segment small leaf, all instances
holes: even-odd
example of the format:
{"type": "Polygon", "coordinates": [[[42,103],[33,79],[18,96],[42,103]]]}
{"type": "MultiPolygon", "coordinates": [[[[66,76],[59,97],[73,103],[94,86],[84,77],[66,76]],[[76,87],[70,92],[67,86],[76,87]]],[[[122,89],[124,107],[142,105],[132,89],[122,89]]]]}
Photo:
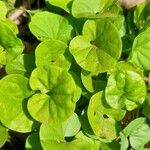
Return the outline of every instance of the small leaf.
{"type": "Polygon", "coordinates": [[[146,118],[144,118],[140,117],[142,118],[138,118],[134,120],[123,129],[123,133],[127,138],[129,135],[129,140],[132,147],[135,149],[140,150],[138,149],[143,149],[145,144],[150,140],[150,129],[147,123],[146,122],[146,118]]]}
{"type": "Polygon", "coordinates": [[[117,125],[115,119],[117,120],[121,120],[124,117],[125,113],[124,111],[110,108],[108,106],[108,108],[103,105],[105,100],[104,99],[104,94],[101,92],[99,92],[92,96],[92,97],[89,104],[88,109],[88,116],[89,122],[95,134],[96,135],[103,138],[110,139],[115,139],[116,137],[117,130],[115,126],[117,125]]]}
{"type": "Polygon", "coordinates": [[[14,32],[10,29],[6,22],[4,22],[0,21],[0,64],[6,65],[4,64],[6,64],[15,58],[20,54],[22,53],[24,47],[20,39],[18,39],[14,32]]]}
{"type": "Polygon", "coordinates": [[[59,0],[48,0],[48,2],[52,5],[59,7],[63,9],[69,13],[71,8],[70,9],[72,1],[73,0],[61,0],[63,1],[59,0]]]}
{"type": "Polygon", "coordinates": [[[31,19],[31,21],[29,25],[29,27],[32,33],[41,41],[47,40],[52,38],[53,39],[62,41],[67,43],[70,39],[71,39],[72,35],[73,28],[65,18],[59,15],[45,11],[43,12],[39,12],[34,15],[31,19]]]}
{"type": "Polygon", "coordinates": [[[86,136],[81,132],[79,132],[76,137],[76,139],[71,142],[77,147],[76,150],[99,150],[99,148],[100,142],[92,139],[93,138],[90,138],[86,136]]]}
{"type": "Polygon", "coordinates": [[[84,86],[88,91],[94,93],[92,92],[97,92],[103,90],[104,90],[104,89],[106,85],[106,80],[102,79],[101,79],[100,75],[101,77],[100,73],[98,76],[95,76],[91,73],[82,69],[81,74],[81,79],[84,86]]]}
{"type": "Polygon", "coordinates": [[[74,0],[72,6],[72,13],[74,17],[78,18],[85,17],[89,18],[90,17],[94,17],[98,14],[102,12],[114,3],[117,0],[91,0],[93,1],[89,0],[85,0],[87,1],[81,0],[74,0]]]}
{"type": "Polygon", "coordinates": [[[66,137],[70,137],[74,136],[79,132],[81,125],[80,121],[78,116],[74,113],[74,114],[69,117],[63,124],[63,129],[65,138],[66,137]]]}
{"type": "Polygon", "coordinates": [[[130,55],[129,60],[130,61],[141,67],[142,69],[146,70],[150,70],[150,64],[149,66],[150,62],[150,41],[149,43],[150,39],[150,28],[147,29],[147,30],[139,34],[134,40],[133,47],[132,45],[132,50],[130,55]]]}
{"type": "Polygon", "coordinates": [[[105,91],[106,100],[109,105],[114,108],[121,108],[126,107],[127,110],[132,110],[136,108],[144,102],[146,94],[146,86],[144,82],[143,78],[136,69],[131,63],[121,62],[116,65],[116,70],[112,73],[110,75],[108,79],[108,82],[105,91]]]}
{"type": "Polygon", "coordinates": [[[52,124],[54,125],[49,124],[45,125],[47,124],[42,124],[40,128],[40,138],[41,144],[44,150],[48,150],[50,147],[53,148],[55,147],[55,149],[60,150],[69,150],[67,149],[77,150],[74,144],[66,142],[64,138],[63,129],[61,124],[57,123],[58,124],[52,124]]]}
{"type": "Polygon", "coordinates": [[[0,118],[2,123],[7,127],[12,130],[14,130],[20,132],[30,132],[32,131],[32,127],[33,123],[32,120],[31,120],[26,116],[25,111],[26,105],[25,107],[24,101],[25,95],[23,90],[22,92],[22,89],[17,83],[5,81],[6,80],[1,80],[0,83],[0,96],[1,94],[0,101],[0,118]]]}
{"type": "Polygon", "coordinates": [[[18,85],[22,91],[24,95],[24,98],[26,98],[32,95],[33,93],[30,88],[29,86],[29,82],[28,78],[24,77],[23,75],[17,74],[10,74],[12,75],[8,75],[3,78],[2,81],[14,83],[18,85]]]}
{"type": "Polygon", "coordinates": [[[2,147],[8,138],[8,131],[6,130],[9,130],[0,124],[0,149],[2,147]]]}
{"type": "Polygon", "coordinates": [[[120,141],[121,146],[121,150],[125,150],[128,149],[129,145],[128,139],[122,132],[120,133],[121,143],[120,141]]]}
{"type": "Polygon", "coordinates": [[[143,105],[143,113],[149,120],[150,118],[150,94],[147,94],[146,99],[143,105]]]}
{"type": "Polygon", "coordinates": [[[37,133],[31,133],[33,134],[29,135],[26,141],[25,148],[26,146],[26,150],[42,150],[41,144],[40,143],[39,134],[37,133]]]}
{"type": "Polygon", "coordinates": [[[118,32],[114,25],[108,20],[106,19],[100,19],[96,20],[89,20],[84,24],[83,31],[83,35],[77,36],[71,41],[70,46],[70,51],[73,56],[78,64],[79,65],[85,70],[91,72],[95,74],[108,71],[109,70],[114,66],[116,62],[119,58],[121,53],[121,40],[118,32]]]}
{"type": "Polygon", "coordinates": [[[67,52],[67,44],[65,44],[65,43],[58,40],[56,40],[50,39],[52,40],[47,40],[39,44],[37,48],[36,49],[35,53],[36,57],[36,66],[38,67],[52,64],[57,65],[57,66],[67,70],[69,69],[71,64],[70,63],[65,57],[65,53],[67,52]]]}

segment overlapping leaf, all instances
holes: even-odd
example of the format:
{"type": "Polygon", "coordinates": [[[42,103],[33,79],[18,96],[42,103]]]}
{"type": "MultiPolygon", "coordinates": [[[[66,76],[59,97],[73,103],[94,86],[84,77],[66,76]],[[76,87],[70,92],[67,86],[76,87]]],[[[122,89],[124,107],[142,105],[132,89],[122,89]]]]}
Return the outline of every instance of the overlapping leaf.
{"type": "Polygon", "coordinates": [[[5,64],[9,62],[15,58],[24,51],[23,50],[24,47],[20,39],[19,40],[15,34],[15,32],[13,32],[9,26],[9,25],[5,24],[7,23],[5,22],[0,21],[0,64],[5,64]]]}
{"type": "Polygon", "coordinates": [[[34,70],[31,75],[30,82],[31,88],[36,91],[40,91],[40,93],[37,93],[30,98],[28,104],[28,108],[31,115],[37,120],[44,123],[52,122],[57,122],[61,121],[61,122],[68,118],[73,112],[75,108],[75,101],[74,96],[76,88],[76,86],[73,79],[70,74],[66,71],[56,66],[50,66],[48,67],[39,67],[34,70]]]}
{"type": "Polygon", "coordinates": [[[65,18],[59,15],[45,11],[44,12],[40,12],[35,14],[31,19],[31,21],[29,25],[31,32],[41,41],[47,40],[53,38],[53,39],[62,41],[67,43],[71,38],[72,37],[73,29],[73,28],[65,18]]]}
{"type": "Polygon", "coordinates": [[[114,108],[121,108],[126,107],[127,110],[132,110],[136,108],[144,102],[146,94],[146,86],[144,82],[143,77],[136,69],[132,64],[124,62],[117,63],[115,71],[109,76],[108,81],[105,92],[106,100],[109,105],[114,108]]]}
{"type": "Polygon", "coordinates": [[[99,20],[88,20],[85,24],[83,30],[83,35],[77,36],[71,41],[70,46],[70,51],[71,53],[74,57],[76,61],[83,69],[87,71],[92,72],[95,74],[108,71],[109,70],[114,66],[116,62],[119,58],[121,53],[121,40],[118,31],[115,27],[109,20],[105,19],[101,19],[99,20]]]}

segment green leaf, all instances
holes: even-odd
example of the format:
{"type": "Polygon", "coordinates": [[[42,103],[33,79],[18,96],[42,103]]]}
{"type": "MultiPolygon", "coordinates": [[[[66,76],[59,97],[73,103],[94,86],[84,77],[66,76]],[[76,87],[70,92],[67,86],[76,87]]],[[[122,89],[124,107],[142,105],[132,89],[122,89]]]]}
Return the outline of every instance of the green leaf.
{"type": "Polygon", "coordinates": [[[69,73],[56,66],[50,66],[46,68],[39,67],[34,70],[31,75],[30,82],[31,88],[36,91],[40,91],[42,93],[37,93],[30,98],[28,104],[28,108],[31,115],[37,120],[44,123],[51,122],[63,121],[69,117],[73,112],[75,108],[74,93],[76,89],[76,86],[73,79],[69,73]]]}
{"type": "Polygon", "coordinates": [[[27,98],[33,94],[33,93],[30,88],[29,86],[29,82],[28,78],[24,77],[23,75],[17,74],[10,74],[12,75],[8,75],[3,78],[2,81],[14,83],[18,85],[22,91],[25,99],[26,98],[27,98]]]}
{"type": "Polygon", "coordinates": [[[117,124],[115,120],[120,120],[124,117],[125,113],[123,110],[115,109],[110,108],[106,105],[103,92],[99,92],[92,96],[92,97],[89,104],[88,109],[88,116],[89,122],[95,134],[96,135],[103,138],[109,139],[111,140],[116,138],[117,131],[116,126],[117,124]]]}
{"type": "Polygon", "coordinates": [[[98,141],[91,139],[93,138],[90,138],[86,136],[81,132],[80,131],[77,135],[75,140],[71,142],[77,147],[76,150],[99,150],[100,141],[99,143],[98,141]]]}
{"type": "Polygon", "coordinates": [[[20,87],[17,83],[13,82],[5,81],[5,79],[0,81],[0,96],[1,94],[0,101],[0,119],[3,124],[10,129],[19,132],[28,132],[32,131],[32,126],[33,122],[26,116],[25,111],[26,107],[24,99],[25,97],[24,91],[22,89],[23,85],[20,85],[20,87]]]}
{"type": "Polygon", "coordinates": [[[74,95],[74,101],[76,102],[80,99],[82,92],[82,86],[79,76],[77,76],[77,74],[73,72],[69,72],[72,76],[72,77],[74,80],[76,85],[76,89],[74,95]]]}
{"type": "Polygon", "coordinates": [[[112,17],[111,19],[111,17],[109,18],[111,21],[117,28],[119,32],[121,37],[123,37],[124,36],[126,32],[125,25],[125,17],[122,15],[117,15],[116,17],[112,17]]]}
{"type": "Polygon", "coordinates": [[[116,68],[114,72],[110,74],[107,85],[105,91],[106,100],[109,105],[113,108],[122,108],[126,107],[127,110],[132,110],[136,108],[144,102],[146,94],[146,86],[143,79],[143,75],[142,77],[141,75],[131,63],[121,62],[116,65],[116,68]]]}
{"type": "Polygon", "coordinates": [[[26,76],[30,76],[30,75],[32,71],[35,67],[35,60],[34,55],[30,54],[22,54],[20,55],[15,59],[10,62],[11,63],[6,64],[6,67],[5,67],[7,74],[21,74],[26,76]]]}
{"type": "Polygon", "coordinates": [[[42,146],[44,150],[48,150],[50,148],[48,147],[54,148],[58,150],[66,150],[70,149],[75,150],[93,150],[98,150],[99,148],[99,142],[95,142],[95,141],[87,137],[81,132],[80,132],[76,135],[75,140],[74,140],[70,142],[66,142],[64,138],[63,128],[61,124],[53,124],[55,125],[48,124],[46,125],[42,124],[40,128],[40,139],[42,146]]]}
{"type": "Polygon", "coordinates": [[[78,18],[85,17],[90,18],[88,17],[93,17],[102,12],[114,3],[117,0],[91,0],[93,1],[89,0],[74,0],[72,6],[72,13],[74,17],[78,18]]]}
{"type": "Polygon", "coordinates": [[[129,136],[129,140],[131,145],[133,148],[138,150],[143,149],[145,144],[150,140],[150,129],[147,123],[146,124],[146,119],[141,117],[142,118],[138,118],[134,120],[126,127],[125,128],[122,133],[127,137],[129,136]]]}
{"type": "Polygon", "coordinates": [[[18,26],[11,20],[6,18],[5,20],[1,20],[1,22],[2,22],[8,26],[14,33],[15,35],[19,34],[18,26]]]}
{"type": "Polygon", "coordinates": [[[36,57],[36,66],[38,67],[47,65],[49,66],[51,64],[57,65],[57,66],[67,70],[69,69],[71,64],[70,63],[65,57],[67,57],[66,54],[67,50],[68,51],[67,47],[67,43],[66,45],[65,43],[58,40],[50,39],[52,40],[47,40],[39,44],[37,48],[36,49],[35,53],[36,57]]]}
{"type": "Polygon", "coordinates": [[[91,73],[82,69],[81,75],[81,79],[84,86],[88,91],[94,93],[92,92],[97,92],[103,90],[104,90],[104,89],[106,85],[106,80],[100,78],[100,75],[96,76],[95,76],[91,73]]]}
{"type": "Polygon", "coordinates": [[[70,12],[72,0],[61,0],[63,1],[59,0],[47,0],[50,4],[61,8],[68,12],[69,13],[70,12]]]}
{"type": "Polygon", "coordinates": [[[8,138],[8,131],[6,130],[9,130],[0,124],[0,149],[2,147],[8,138]]]}
{"type": "Polygon", "coordinates": [[[118,32],[114,25],[108,20],[106,19],[100,19],[96,20],[89,20],[84,24],[83,31],[83,35],[77,36],[71,41],[70,46],[70,51],[71,53],[74,57],[76,61],[84,70],[95,73],[95,74],[108,71],[109,70],[114,66],[116,62],[119,58],[121,53],[121,40],[118,32]]]}
{"type": "Polygon", "coordinates": [[[145,2],[143,3],[142,3],[138,5],[137,6],[134,12],[134,23],[135,23],[137,28],[141,30],[142,30],[150,26],[150,16],[149,18],[150,14],[150,3],[145,2]]]}
{"type": "Polygon", "coordinates": [[[101,143],[100,146],[101,150],[120,150],[120,145],[115,141],[114,141],[110,143],[101,143]]]}
{"type": "Polygon", "coordinates": [[[18,39],[14,32],[9,28],[9,24],[8,26],[5,22],[0,21],[0,64],[3,64],[4,65],[9,62],[15,58],[20,54],[22,53],[24,47],[20,39],[18,39]]]}
{"type": "Polygon", "coordinates": [[[0,1],[0,20],[5,20],[7,12],[7,8],[4,2],[2,1],[0,1]]]}
{"type": "Polygon", "coordinates": [[[31,31],[36,37],[38,40],[42,41],[47,40],[52,38],[53,39],[62,41],[67,43],[71,38],[72,36],[73,28],[65,18],[59,15],[45,11],[43,12],[39,12],[34,15],[31,19],[31,22],[29,23],[29,27],[31,31]]]}
{"type": "Polygon", "coordinates": [[[149,120],[150,118],[150,110],[149,112],[150,108],[150,94],[148,93],[146,97],[146,100],[144,101],[143,108],[143,113],[149,120]]]}
{"type": "Polygon", "coordinates": [[[142,69],[146,70],[150,70],[150,64],[149,66],[150,62],[150,41],[149,43],[150,39],[150,28],[147,29],[147,30],[139,34],[134,40],[133,47],[132,45],[132,50],[130,55],[129,60],[130,61],[141,67],[142,69]]]}
{"type": "Polygon", "coordinates": [[[29,135],[27,139],[25,144],[26,150],[42,150],[41,144],[40,143],[39,134],[37,133],[31,133],[33,134],[29,135]]]}
{"type": "Polygon", "coordinates": [[[129,143],[127,138],[122,132],[120,133],[121,143],[120,141],[121,146],[121,150],[127,150],[129,146],[129,143]]]}
{"type": "Polygon", "coordinates": [[[81,127],[81,124],[78,116],[74,113],[73,112],[73,116],[72,114],[63,124],[63,129],[65,138],[66,137],[71,137],[76,135],[79,131],[81,127]]]}
{"type": "Polygon", "coordinates": [[[67,149],[77,150],[77,149],[74,144],[66,142],[64,138],[63,129],[62,125],[58,123],[52,125],[50,124],[42,124],[40,128],[40,139],[42,146],[44,150],[48,150],[50,147],[53,148],[57,149],[58,150],[69,150],[67,149]]]}

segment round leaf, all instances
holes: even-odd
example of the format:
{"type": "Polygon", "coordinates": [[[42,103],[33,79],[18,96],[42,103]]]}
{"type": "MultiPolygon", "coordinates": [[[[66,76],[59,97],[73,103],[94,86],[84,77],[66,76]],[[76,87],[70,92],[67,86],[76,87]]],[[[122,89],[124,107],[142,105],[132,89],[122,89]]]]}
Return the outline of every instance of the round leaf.
{"type": "Polygon", "coordinates": [[[74,81],[69,73],[55,66],[51,66],[48,68],[41,68],[39,67],[34,70],[31,75],[30,82],[31,88],[34,90],[41,91],[41,93],[38,93],[34,95],[29,99],[28,106],[29,111],[32,116],[37,120],[41,122],[46,123],[49,121],[52,122],[63,121],[69,117],[73,112],[75,108],[74,93],[76,89],[76,85],[75,85],[74,81]]]}
{"type": "Polygon", "coordinates": [[[72,143],[67,143],[64,139],[63,129],[62,128],[61,124],[56,124],[52,125],[48,124],[46,125],[42,124],[40,128],[40,139],[42,146],[44,150],[48,150],[50,147],[53,148],[57,149],[58,150],[69,150],[67,149],[77,150],[75,146],[76,145],[70,144],[72,143]]]}
{"type": "Polygon", "coordinates": [[[29,97],[33,92],[31,90],[29,86],[29,82],[28,78],[24,77],[23,75],[17,74],[13,74],[5,76],[2,80],[6,82],[9,82],[17,84],[19,86],[23,93],[24,97],[25,98],[29,97]]]}
{"type": "Polygon", "coordinates": [[[31,19],[31,21],[29,25],[29,27],[32,33],[41,41],[43,41],[51,38],[54,39],[59,40],[64,42],[68,42],[71,39],[72,33],[73,28],[66,19],[59,15],[52,13],[48,12],[44,11],[46,12],[39,12],[34,15],[31,19]]]}
{"type": "Polygon", "coordinates": [[[24,104],[23,99],[24,101],[24,94],[22,90],[18,84],[11,82],[9,82],[1,80],[0,83],[0,96],[1,94],[0,101],[0,118],[2,123],[7,127],[12,130],[20,132],[28,132],[32,131],[32,124],[33,124],[32,120],[28,119],[26,115],[25,116],[24,108],[22,107],[26,107],[24,104]]]}
{"type": "Polygon", "coordinates": [[[115,27],[109,20],[105,19],[100,19],[98,20],[88,20],[85,24],[83,30],[83,35],[81,36],[77,36],[71,41],[70,46],[70,51],[71,53],[74,57],[76,61],[84,70],[95,73],[95,74],[103,72],[105,72],[111,69],[119,58],[121,53],[121,39],[119,35],[118,31],[115,27]]]}
{"type": "Polygon", "coordinates": [[[149,43],[150,39],[150,28],[147,29],[147,30],[139,34],[135,39],[132,47],[132,51],[130,55],[129,60],[130,61],[134,63],[139,66],[145,70],[150,70],[150,41],[149,43]]]}
{"type": "Polygon", "coordinates": [[[72,13],[74,17],[78,18],[85,17],[90,18],[88,17],[93,17],[102,12],[116,1],[117,0],[91,0],[93,1],[89,0],[74,0],[72,6],[72,13]]]}
{"type": "Polygon", "coordinates": [[[105,105],[104,107],[105,99],[104,101],[104,96],[103,92],[98,92],[100,93],[97,93],[93,96],[92,97],[89,104],[88,109],[88,116],[89,122],[95,134],[96,135],[103,138],[110,139],[115,139],[117,131],[115,125],[116,127],[116,123],[115,118],[116,120],[120,120],[124,117],[125,113],[124,111],[110,108],[105,105]]]}
{"type": "Polygon", "coordinates": [[[143,78],[136,70],[132,64],[123,62],[121,62],[116,65],[116,70],[109,76],[107,85],[105,91],[106,100],[109,105],[114,108],[123,108],[125,105],[127,110],[132,110],[134,109],[144,102],[146,94],[146,86],[144,82],[143,78]]]}
{"type": "Polygon", "coordinates": [[[64,69],[69,69],[71,64],[70,63],[65,57],[66,57],[65,52],[67,52],[67,45],[65,43],[58,40],[56,40],[50,39],[52,40],[47,40],[38,45],[38,48],[37,46],[35,54],[36,56],[36,66],[43,66],[53,64],[58,66],[64,69]]]}

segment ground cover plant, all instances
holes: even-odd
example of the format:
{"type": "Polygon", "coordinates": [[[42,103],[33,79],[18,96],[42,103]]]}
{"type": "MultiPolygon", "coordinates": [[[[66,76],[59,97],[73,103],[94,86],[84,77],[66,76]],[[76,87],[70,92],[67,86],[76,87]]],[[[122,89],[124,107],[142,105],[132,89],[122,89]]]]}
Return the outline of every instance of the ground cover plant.
{"type": "Polygon", "coordinates": [[[146,150],[150,149],[150,2],[146,0],[128,3],[130,1],[104,0],[18,0],[0,0],[0,149],[3,150],[105,150],[146,150]]]}

